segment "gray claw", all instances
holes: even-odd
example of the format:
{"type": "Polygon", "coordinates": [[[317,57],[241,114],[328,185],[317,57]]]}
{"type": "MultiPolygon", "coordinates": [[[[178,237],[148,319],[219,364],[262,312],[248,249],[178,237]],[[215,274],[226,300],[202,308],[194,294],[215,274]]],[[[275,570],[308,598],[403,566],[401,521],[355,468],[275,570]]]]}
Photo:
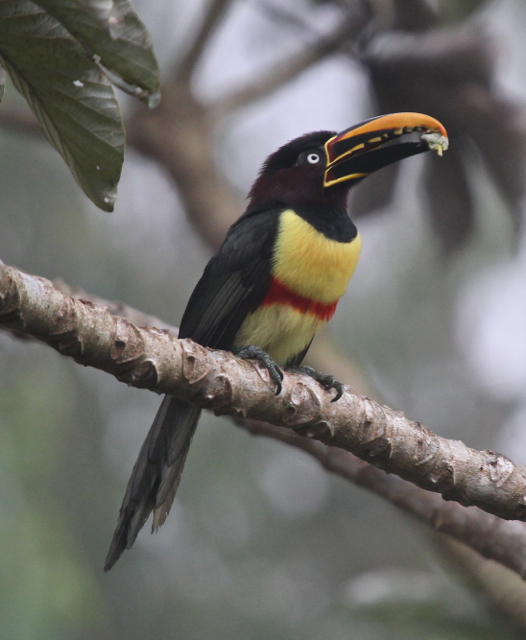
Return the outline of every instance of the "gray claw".
{"type": "Polygon", "coordinates": [[[283,379],[283,373],[281,369],[267,353],[255,345],[249,345],[244,347],[233,349],[232,352],[233,354],[243,359],[255,359],[260,361],[267,370],[271,379],[274,383],[276,387],[276,391],[275,395],[280,395],[282,388],[281,382],[283,379]]]}
{"type": "Polygon", "coordinates": [[[289,371],[292,371],[308,375],[321,384],[327,392],[334,388],[337,392],[334,398],[332,398],[331,402],[335,402],[342,397],[344,389],[344,385],[329,374],[325,374],[307,366],[302,366],[289,369],[289,371]]]}

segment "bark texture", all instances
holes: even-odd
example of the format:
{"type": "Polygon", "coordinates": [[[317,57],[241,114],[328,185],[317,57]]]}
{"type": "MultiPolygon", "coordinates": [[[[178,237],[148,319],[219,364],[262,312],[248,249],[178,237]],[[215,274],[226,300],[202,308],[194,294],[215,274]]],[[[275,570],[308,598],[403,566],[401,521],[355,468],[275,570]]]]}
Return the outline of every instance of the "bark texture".
{"type": "Polygon", "coordinates": [[[189,340],[179,340],[154,327],[138,327],[125,319],[114,316],[101,306],[62,294],[46,279],[25,274],[12,267],[2,266],[0,270],[0,326],[38,338],[78,363],[104,370],[129,385],[175,396],[220,414],[262,421],[293,429],[296,433],[348,451],[388,473],[394,473],[422,488],[442,494],[443,498],[468,506],[472,505],[505,519],[526,520],[526,471],[505,457],[492,451],[476,451],[457,441],[439,437],[422,424],[408,420],[404,415],[355,392],[347,386],[341,400],[331,403],[333,396],[312,379],[304,375],[285,373],[281,395],[276,396],[267,372],[258,363],[241,361],[229,353],[207,349],[189,340]]]}
{"type": "MultiPolygon", "coordinates": [[[[435,531],[444,533],[462,542],[485,557],[496,561],[522,576],[526,576],[526,524],[518,521],[507,521],[474,507],[466,508],[455,502],[445,502],[439,494],[426,491],[405,480],[381,470],[365,462],[348,452],[299,435],[290,429],[280,428],[262,422],[235,420],[253,435],[264,435],[300,449],[312,456],[328,471],[375,493],[412,516],[435,531]]],[[[61,280],[54,280],[53,287],[65,295],[93,304],[140,326],[154,326],[177,338],[178,328],[118,301],[109,301],[68,285],[61,280]]],[[[338,361],[331,352],[327,370],[333,371],[338,361]]],[[[33,339],[30,335],[11,330],[18,337],[33,339]]],[[[327,341],[319,338],[323,348],[327,349],[327,341]]],[[[348,369],[342,369],[342,378],[349,375],[348,369]]]]}

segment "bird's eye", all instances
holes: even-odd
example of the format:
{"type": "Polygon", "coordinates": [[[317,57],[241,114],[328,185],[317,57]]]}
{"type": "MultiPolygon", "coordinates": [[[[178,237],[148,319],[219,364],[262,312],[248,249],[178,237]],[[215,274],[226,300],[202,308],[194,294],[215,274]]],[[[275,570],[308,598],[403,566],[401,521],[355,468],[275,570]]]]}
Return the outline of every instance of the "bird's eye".
{"type": "Polygon", "coordinates": [[[308,154],[306,159],[309,164],[315,164],[319,163],[320,159],[320,155],[318,153],[312,152],[308,154]]]}

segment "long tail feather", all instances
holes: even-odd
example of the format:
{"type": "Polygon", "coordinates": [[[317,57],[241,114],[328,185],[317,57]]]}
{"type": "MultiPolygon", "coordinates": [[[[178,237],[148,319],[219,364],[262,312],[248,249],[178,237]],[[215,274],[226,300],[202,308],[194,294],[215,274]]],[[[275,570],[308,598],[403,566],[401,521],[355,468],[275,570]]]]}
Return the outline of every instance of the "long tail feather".
{"type": "Polygon", "coordinates": [[[183,401],[165,396],[140,451],[129,481],[120,511],[118,522],[105,563],[105,571],[110,570],[125,549],[130,549],[152,511],[154,511],[152,531],[156,530],[165,520],[171,508],[179,483],[190,444],[200,416],[201,410],[183,401]]]}

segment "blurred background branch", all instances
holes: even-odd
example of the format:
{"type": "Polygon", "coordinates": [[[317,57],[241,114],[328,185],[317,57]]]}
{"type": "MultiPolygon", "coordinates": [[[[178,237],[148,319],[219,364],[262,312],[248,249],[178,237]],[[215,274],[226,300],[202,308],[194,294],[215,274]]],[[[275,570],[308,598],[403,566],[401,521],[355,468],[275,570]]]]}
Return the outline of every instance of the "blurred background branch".
{"type": "Polygon", "coordinates": [[[363,21],[362,16],[357,17],[353,15],[337,26],[334,31],[326,36],[320,36],[317,41],[305,45],[302,51],[290,56],[289,60],[281,61],[271,71],[263,72],[258,80],[243,87],[220,99],[210,107],[213,119],[218,120],[227,116],[234,110],[245,106],[263,98],[278,90],[310,68],[341,49],[344,44],[353,42],[363,27],[363,21]]]}
{"type": "Polygon", "coordinates": [[[477,508],[466,508],[457,503],[446,502],[435,494],[425,491],[398,477],[394,477],[358,458],[351,453],[298,435],[291,430],[275,427],[250,420],[247,427],[252,435],[264,435],[298,448],[312,455],[326,470],[369,490],[394,504],[438,532],[446,533],[483,555],[502,564],[522,576],[524,569],[524,554],[526,542],[526,524],[514,521],[505,521],[495,516],[483,512],[477,508]]]}
{"type": "Polygon", "coordinates": [[[175,84],[189,84],[196,67],[205,51],[208,44],[215,31],[220,24],[232,3],[232,0],[211,0],[207,7],[200,26],[192,41],[191,45],[186,53],[181,60],[177,62],[174,77],[175,84]]]}

